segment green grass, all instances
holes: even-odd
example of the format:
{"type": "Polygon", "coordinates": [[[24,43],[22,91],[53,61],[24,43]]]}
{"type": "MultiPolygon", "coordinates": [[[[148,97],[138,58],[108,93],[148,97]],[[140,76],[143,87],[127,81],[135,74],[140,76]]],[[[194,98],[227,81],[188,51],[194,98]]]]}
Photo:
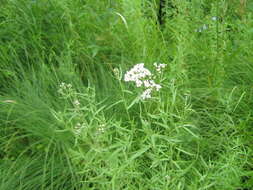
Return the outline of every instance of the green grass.
{"type": "Polygon", "coordinates": [[[240,3],[235,1],[216,0],[188,1],[172,0],[173,8],[166,8],[165,24],[160,27],[157,23],[158,1],[130,0],[77,0],[73,1],[61,0],[0,0],[0,190],[110,190],[243,190],[253,190],[253,148],[252,144],[253,106],[253,5],[249,0],[244,15],[239,14],[240,3]],[[114,72],[117,68],[121,77],[134,65],[143,62],[154,74],[153,63],[160,62],[168,64],[160,80],[163,89],[153,94],[153,98],[143,101],[138,98],[141,92],[135,85],[118,79],[114,72]],[[73,85],[62,93],[58,93],[62,82],[73,85]],[[209,26],[203,32],[195,32],[205,24],[209,26]],[[79,101],[81,105],[74,105],[75,100],[79,101]],[[215,15],[218,21],[211,20],[215,15]],[[79,122],[82,127],[78,130],[79,122]]]}

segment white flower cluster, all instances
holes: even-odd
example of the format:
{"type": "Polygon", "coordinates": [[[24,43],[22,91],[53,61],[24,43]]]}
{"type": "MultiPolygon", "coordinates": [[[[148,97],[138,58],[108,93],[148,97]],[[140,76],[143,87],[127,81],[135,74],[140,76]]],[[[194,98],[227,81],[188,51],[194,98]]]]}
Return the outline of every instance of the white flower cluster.
{"type": "Polygon", "coordinates": [[[144,67],[144,63],[139,63],[141,64],[136,64],[132,69],[125,74],[124,79],[127,82],[131,82],[129,81],[135,82],[135,83],[137,87],[141,87],[143,85],[143,81],[142,80],[148,76],[150,77],[152,75],[150,71],[144,67]]]}
{"type": "MultiPolygon", "coordinates": [[[[137,64],[130,70],[124,75],[124,81],[129,82],[135,82],[137,88],[138,87],[142,87],[142,85],[145,89],[141,96],[141,99],[145,100],[146,99],[151,98],[151,94],[154,89],[157,91],[158,91],[161,89],[161,85],[155,83],[154,78],[155,78],[153,74],[146,68],[144,67],[144,63],[141,63],[137,64]]],[[[160,64],[154,63],[154,67],[155,66],[158,73],[161,73],[161,70],[166,67],[166,64],[160,64]]]]}
{"type": "Polygon", "coordinates": [[[100,124],[98,128],[98,132],[100,133],[104,133],[105,131],[105,126],[107,125],[103,124],[100,124]]]}
{"type": "Polygon", "coordinates": [[[73,89],[71,84],[67,84],[63,82],[59,85],[58,93],[60,93],[62,97],[66,99],[70,99],[72,102],[72,104],[76,110],[79,109],[79,108],[81,104],[78,99],[77,99],[75,90],[73,89]]]}
{"type": "Polygon", "coordinates": [[[141,95],[141,97],[143,100],[151,98],[151,94],[152,90],[153,89],[149,88],[145,90],[141,95]]]}
{"type": "Polygon", "coordinates": [[[79,100],[76,99],[73,103],[74,106],[77,107],[81,104],[80,103],[79,100]]]}
{"type": "Polygon", "coordinates": [[[218,18],[215,16],[214,15],[211,19],[214,21],[216,21],[218,18]]]}
{"type": "Polygon", "coordinates": [[[80,124],[82,123],[77,123],[75,127],[74,126],[74,131],[75,135],[79,136],[81,133],[83,128],[85,128],[85,124],[84,123],[80,124]]]}
{"type": "Polygon", "coordinates": [[[153,65],[155,66],[157,71],[160,73],[161,73],[162,69],[163,69],[168,65],[160,63],[161,64],[159,64],[155,62],[153,65]]]}
{"type": "Polygon", "coordinates": [[[72,85],[71,84],[67,84],[63,82],[60,84],[60,88],[64,89],[71,88],[72,88],[72,85]]]}
{"type": "Polygon", "coordinates": [[[63,95],[64,95],[66,91],[72,90],[72,85],[71,84],[67,84],[63,82],[58,86],[60,87],[58,91],[58,93],[62,94],[63,95]]]}

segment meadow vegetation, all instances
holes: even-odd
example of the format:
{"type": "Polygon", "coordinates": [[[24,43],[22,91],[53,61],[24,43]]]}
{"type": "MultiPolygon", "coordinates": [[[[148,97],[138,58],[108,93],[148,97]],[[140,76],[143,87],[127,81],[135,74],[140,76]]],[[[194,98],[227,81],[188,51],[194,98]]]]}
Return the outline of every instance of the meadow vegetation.
{"type": "Polygon", "coordinates": [[[0,190],[182,190],[249,190],[253,189],[253,48],[253,2],[248,1],[243,8],[240,1],[212,0],[171,0],[169,5],[163,9],[163,24],[158,23],[159,1],[152,0],[0,0],[0,190]],[[125,73],[139,63],[143,63],[154,74],[159,90],[153,90],[151,98],[141,99],[143,88],[124,80],[125,73]],[[160,74],[154,67],[154,62],[167,64],[160,74]]]}

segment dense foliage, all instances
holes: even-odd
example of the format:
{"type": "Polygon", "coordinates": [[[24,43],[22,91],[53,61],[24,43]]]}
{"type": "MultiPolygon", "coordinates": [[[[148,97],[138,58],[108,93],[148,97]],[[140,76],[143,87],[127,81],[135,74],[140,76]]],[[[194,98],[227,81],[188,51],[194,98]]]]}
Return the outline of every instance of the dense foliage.
{"type": "Polygon", "coordinates": [[[0,165],[0,190],[132,190],[249,190],[253,188],[253,129],[253,1],[202,0],[176,0],[164,1],[162,7],[160,1],[150,0],[0,0],[0,165]],[[146,76],[152,76],[144,86],[153,90],[152,95],[142,98],[144,81],[134,84],[137,78],[132,78],[125,74],[138,63],[144,63],[146,76]],[[161,72],[153,66],[159,63],[166,64],[161,72]]]}

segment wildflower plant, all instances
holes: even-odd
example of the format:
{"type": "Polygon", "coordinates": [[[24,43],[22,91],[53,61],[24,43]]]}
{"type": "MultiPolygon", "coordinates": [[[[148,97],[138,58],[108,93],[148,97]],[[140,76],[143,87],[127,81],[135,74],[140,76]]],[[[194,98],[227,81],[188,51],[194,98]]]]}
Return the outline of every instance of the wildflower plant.
{"type": "Polygon", "coordinates": [[[160,84],[155,81],[158,77],[157,76],[162,74],[163,69],[167,66],[166,64],[158,63],[154,63],[155,71],[158,73],[151,73],[151,71],[145,67],[144,63],[138,63],[140,64],[136,64],[135,66],[125,73],[124,77],[124,81],[127,82],[134,82],[136,87],[138,88],[142,88],[143,90],[141,95],[140,96],[141,99],[143,100],[151,98],[153,96],[151,96],[153,91],[159,91],[162,87],[160,84]]]}
{"type": "Polygon", "coordinates": [[[82,113],[80,100],[81,98],[79,93],[73,88],[71,84],[67,84],[63,82],[59,85],[58,93],[60,94],[59,98],[65,101],[65,107],[63,111],[58,112],[54,113],[55,117],[60,118],[62,124],[63,123],[67,126],[71,126],[71,130],[76,137],[80,135],[82,131],[85,127],[85,123],[86,123],[82,116],[83,115],[82,113]]]}
{"type": "Polygon", "coordinates": [[[101,112],[96,112],[97,106],[95,99],[95,89],[88,87],[83,92],[79,92],[71,86],[73,85],[62,82],[59,86],[58,92],[60,96],[58,97],[65,103],[65,107],[62,111],[53,113],[57,120],[64,124],[65,128],[64,130],[70,130],[75,137],[76,142],[79,139],[84,139],[88,132],[89,133],[97,138],[97,134],[102,134],[105,130],[106,125],[104,121],[104,117],[101,108],[101,112]],[[90,126],[98,126],[91,129],[90,126]]]}

